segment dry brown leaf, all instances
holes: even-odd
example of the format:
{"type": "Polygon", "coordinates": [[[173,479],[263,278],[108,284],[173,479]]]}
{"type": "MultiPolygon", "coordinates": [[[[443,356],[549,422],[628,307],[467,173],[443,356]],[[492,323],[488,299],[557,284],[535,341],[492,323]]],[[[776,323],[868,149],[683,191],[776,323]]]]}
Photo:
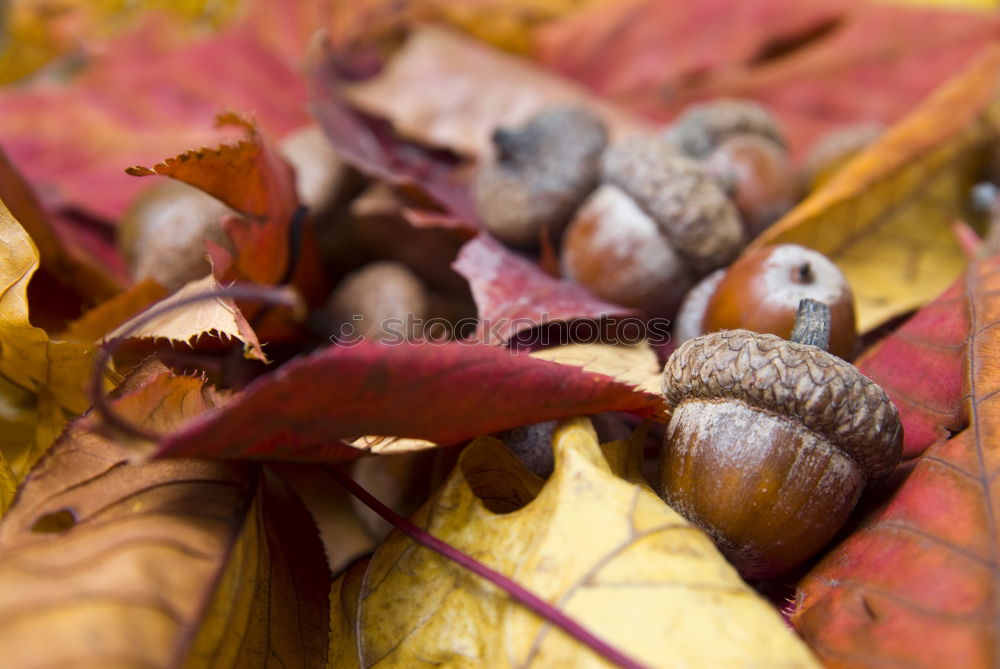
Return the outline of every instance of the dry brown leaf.
{"type": "MultiPolygon", "coordinates": [[[[645,486],[626,482],[611,470],[636,461],[640,441],[607,444],[608,456],[603,455],[592,427],[584,418],[565,422],[555,433],[556,470],[545,484],[522,468],[500,441],[483,436],[467,448],[446,484],[414,518],[415,523],[552,602],[603,639],[651,667],[818,667],[806,647],[789,631],[775,611],[737,576],[706,536],[670,509],[645,486]]],[[[482,580],[397,532],[382,544],[369,562],[354,566],[333,585],[330,667],[413,666],[419,662],[461,667],[607,667],[607,662],[482,580]]]]}
{"type": "Polygon", "coordinates": [[[363,110],[390,120],[398,132],[412,139],[480,158],[492,155],[491,135],[497,126],[518,125],[545,107],[556,104],[575,103],[591,107],[606,121],[613,135],[620,136],[643,131],[647,128],[645,123],[587,93],[582,87],[540,69],[526,60],[495,50],[484,44],[440,28],[427,27],[416,30],[379,76],[345,88],[349,99],[363,110]]]}
{"type": "MultiPolygon", "coordinates": [[[[97,416],[92,414],[75,422],[24,483],[16,501],[0,523],[0,639],[5,667],[189,666],[318,666],[325,648],[326,626],[314,624],[326,615],[325,596],[315,597],[315,589],[329,583],[320,547],[296,556],[301,547],[280,533],[283,526],[290,533],[303,520],[302,512],[288,512],[288,502],[269,488],[252,466],[187,459],[130,465],[128,450],[97,433],[97,416]]],[[[173,376],[148,365],[125,381],[125,390],[141,386],[115,403],[118,412],[154,431],[173,430],[220,400],[195,378],[173,376]]]]}
{"type": "Polygon", "coordinates": [[[832,258],[846,274],[854,290],[860,331],[866,332],[895,316],[917,308],[945,290],[967,264],[951,229],[978,177],[987,150],[996,142],[1000,124],[1000,46],[989,48],[969,70],[937,92],[841,170],[833,178],[750,245],[748,252],[767,244],[798,243],[815,248],[832,258]]]}
{"type": "MultiPolygon", "coordinates": [[[[231,298],[215,298],[200,301],[171,310],[134,330],[134,325],[144,314],[140,314],[106,335],[106,340],[113,340],[127,335],[132,338],[166,339],[171,342],[190,344],[202,334],[214,334],[222,338],[232,337],[244,342],[245,357],[267,362],[256,335],[231,298]]],[[[189,283],[168,298],[156,304],[156,308],[163,308],[167,305],[177,303],[190,297],[215,291],[221,288],[212,274],[189,283]]]]}

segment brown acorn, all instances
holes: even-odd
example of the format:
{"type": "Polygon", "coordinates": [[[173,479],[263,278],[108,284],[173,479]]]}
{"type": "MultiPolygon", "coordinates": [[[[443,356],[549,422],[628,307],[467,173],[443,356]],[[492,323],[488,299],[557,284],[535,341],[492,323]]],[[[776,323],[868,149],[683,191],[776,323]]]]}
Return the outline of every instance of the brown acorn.
{"type": "Polygon", "coordinates": [[[695,158],[703,158],[709,154],[727,137],[739,134],[755,134],[771,140],[784,148],[785,144],[783,135],[775,119],[766,108],[753,101],[740,99],[721,98],[712,101],[690,106],[665,132],[667,139],[679,146],[684,153],[695,158]]]}
{"type": "Polygon", "coordinates": [[[842,527],[866,485],[884,480],[901,459],[902,429],[896,409],[883,390],[849,364],[817,347],[743,330],[730,330],[697,337],[681,345],[666,363],[662,389],[672,412],[661,458],[659,487],[667,503],[714,538],[720,549],[746,577],[764,578],[789,570],[818,552],[842,527]]]}
{"type": "Polygon", "coordinates": [[[606,143],[606,130],[600,118],[588,109],[578,106],[560,106],[543,111],[518,129],[499,128],[494,132],[495,160],[481,166],[475,179],[474,194],[477,211],[486,229],[508,245],[530,248],[536,247],[543,231],[560,232],[579,205],[598,183],[600,157],[606,143]]]}

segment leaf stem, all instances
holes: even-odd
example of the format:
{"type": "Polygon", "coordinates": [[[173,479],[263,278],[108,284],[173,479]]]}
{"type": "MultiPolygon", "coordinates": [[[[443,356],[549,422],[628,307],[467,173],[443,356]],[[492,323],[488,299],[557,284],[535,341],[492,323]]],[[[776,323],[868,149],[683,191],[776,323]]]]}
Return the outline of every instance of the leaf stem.
{"type": "Polygon", "coordinates": [[[346,474],[335,467],[326,467],[327,472],[350,493],[391,524],[420,543],[475,574],[508,593],[511,597],[542,618],[548,621],[611,662],[625,669],[648,669],[644,665],[631,658],[618,649],[599,638],[578,622],[515,581],[487,566],[455,547],[439,539],[389,508],[346,474]]]}

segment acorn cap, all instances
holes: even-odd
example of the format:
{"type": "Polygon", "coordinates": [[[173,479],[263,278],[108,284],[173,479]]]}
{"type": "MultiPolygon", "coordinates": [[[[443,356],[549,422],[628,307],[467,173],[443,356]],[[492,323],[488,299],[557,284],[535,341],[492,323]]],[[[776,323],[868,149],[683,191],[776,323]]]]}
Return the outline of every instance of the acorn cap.
{"type": "Polygon", "coordinates": [[[673,247],[696,273],[702,274],[729,263],[738,255],[746,241],[744,229],[735,208],[723,190],[700,164],[679,154],[675,147],[661,138],[633,137],[612,147],[605,152],[602,164],[604,181],[617,186],[631,196],[645,213],[655,220],[673,247]]]}
{"type": "Polygon", "coordinates": [[[722,98],[706,103],[690,106],[666,131],[666,138],[679,146],[687,155],[700,158],[709,154],[722,140],[731,135],[745,133],[755,133],[771,139],[782,147],[786,145],[783,135],[771,113],[758,103],[747,100],[722,98]]]}
{"type": "Polygon", "coordinates": [[[497,160],[483,165],[478,171],[474,186],[474,194],[477,211],[486,228],[500,239],[510,244],[529,247],[538,245],[540,232],[546,228],[558,229],[567,222],[577,207],[596,186],[599,176],[599,161],[607,140],[606,128],[598,116],[586,108],[578,106],[561,106],[548,109],[534,117],[521,127],[513,129],[498,128],[493,134],[497,160]]]}
{"type": "Polygon", "coordinates": [[[857,463],[870,482],[877,482],[888,476],[901,459],[902,428],[896,407],[882,389],[847,362],[814,346],[794,343],[773,335],[756,333],[745,330],[728,330],[697,337],[681,345],[668,360],[663,374],[663,391],[668,403],[674,408],[685,400],[736,400],[770,413],[791,418],[830,440],[857,463]]]}

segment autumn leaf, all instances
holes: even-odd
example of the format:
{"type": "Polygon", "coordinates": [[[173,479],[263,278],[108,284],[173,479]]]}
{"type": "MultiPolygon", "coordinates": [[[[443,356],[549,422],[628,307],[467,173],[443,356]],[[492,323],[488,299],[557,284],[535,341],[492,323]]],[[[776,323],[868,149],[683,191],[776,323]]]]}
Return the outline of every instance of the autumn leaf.
{"type": "MultiPolygon", "coordinates": [[[[305,511],[254,467],[192,460],[173,460],[137,465],[129,464],[129,451],[97,432],[97,416],[78,419],[25,481],[17,500],[0,523],[0,639],[5,666],[135,666],[221,666],[225,667],[320,666],[325,652],[326,588],[330,582],[315,532],[305,511]]],[[[150,429],[174,429],[219,400],[199,380],[145,367],[124,383],[131,393],[116,401],[116,411],[150,429]]]]}
{"type": "Polygon", "coordinates": [[[353,459],[364,453],[336,441],[372,434],[418,438],[441,444],[454,444],[479,435],[545,420],[610,411],[631,411],[643,415],[659,415],[663,410],[662,397],[646,393],[614,379],[481,344],[411,342],[394,345],[360,342],[353,346],[330,348],[285,364],[273,373],[250,384],[229,406],[208,414],[185,429],[165,436],[158,445],[157,455],[177,457],[257,458],[334,463],[353,459]]]}
{"type": "Polygon", "coordinates": [[[994,666],[997,645],[997,568],[998,562],[996,473],[1000,468],[996,441],[1000,428],[1000,377],[997,373],[998,335],[1000,273],[997,262],[977,263],[970,271],[965,288],[970,302],[967,372],[969,426],[951,439],[939,441],[925,452],[898,493],[879,514],[830,553],[801,583],[793,619],[796,628],[829,667],[892,665],[912,667],[962,666],[972,668],[994,666]]]}
{"type": "Polygon", "coordinates": [[[38,192],[47,193],[43,201],[51,209],[78,208],[108,221],[117,221],[146,184],[121,172],[128,165],[149,164],[192,146],[205,146],[239,137],[231,128],[211,129],[216,115],[225,109],[252,110],[257,125],[271,136],[281,137],[309,121],[305,110],[306,88],[294,62],[317,24],[318,3],[311,1],[277,6],[267,0],[248,0],[238,18],[216,33],[199,38],[179,39],[178,26],[161,15],[145,15],[136,27],[107,41],[100,53],[81,71],[61,85],[34,85],[0,90],[0,113],[4,118],[0,142],[14,163],[38,192]]]}
{"type": "Polygon", "coordinates": [[[800,158],[818,137],[830,130],[859,122],[894,123],[939,86],[970,65],[978,52],[996,39],[1000,25],[995,14],[903,6],[894,3],[829,0],[806,3],[771,0],[743,3],[720,0],[682,4],[667,0],[640,0],[596,6],[552,22],[537,31],[535,57],[543,64],[648,118],[668,122],[692,103],[719,97],[749,97],[762,103],[779,118],[794,155],[800,158]]]}
{"type": "Polygon", "coordinates": [[[578,367],[586,371],[598,373],[630,384],[650,394],[662,393],[662,367],[655,353],[646,341],[631,345],[613,345],[597,343],[589,344],[571,344],[543,349],[531,353],[531,357],[578,367]]]}
{"type": "Polygon", "coordinates": [[[31,239],[2,202],[0,202],[0,240],[3,250],[0,260],[0,398],[9,409],[0,419],[0,451],[16,477],[23,478],[28,469],[56,438],[68,418],[85,410],[90,405],[85,390],[95,347],[70,341],[51,340],[45,331],[30,325],[27,291],[29,281],[39,266],[39,254],[31,239]]]}
{"type": "Polygon", "coordinates": [[[218,291],[221,287],[214,277],[210,274],[200,279],[191,282],[154,306],[163,313],[140,325],[139,321],[147,318],[144,311],[105,335],[108,341],[126,337],[137,339],[165,339],[172,343],[181,343],[191,346],[196,339],[204,334],[225,338],[230,337],[244,342],[245,358],[268,361],[253,330],[231,298],[214,298],[181,304],[202,295],[218,291]]]}
{"type": "Polygon", "coordinates": [[[519,333],[546,324],[577,319],[599,319],[606,316],[633,316],[637,313],[632,309],[600,300],[577,283],[549,276],[535,263],[507,248],[484,232],[464,245],[451,267],[468,280],[477,308],[480,321],[476,336],[481,341],[497,344],[503,344],[519,333]]]}
{"type": "Polygon", "coordinates": [[[492,156],[491,136],[496,127],[518,125],[544,108],[556,104],[575,103],[590,107],[602,117],[615,137],[641,132],[648,127],[644,122],[589,94],[577,85],[546,72],[528,61],[503,53],[465,37],[439,28],[428,27],[416,30],[379,76],[346,88],[348,98],[364,111],[390,120],[397,131],[409,138],[481,159],[492,156]]]}
{"type": "MultiPolygon", "coordinates": [[[[962,408],[963,382],[963,363],[969,328],[968,317],[969,305],[965,290],[966,279],[960,278],[938,298],[924,307],[905,323],[862,355],[854,364],[859,370],[882,387],[898,409],[903,427],[903,460],[915,458],[934,442],[965,427],[966,417],[962,408]]],[[[999,258],[989,261],[990,266],[1000,263],[999,258]]]]}
{"type": "MultiPolygon", "coordinates": [[[[499,440],[482,437],[465,450],[447,482],[412,519],[419,526],[521,584],[561,609],[599,637],[651,667],[817,667],[808,650],[788,631],[775,611],[743,582],[706,536],[670,509],[643,484],[627,482],[613,472],[613,466],[638,457],[639,443],[618,442],[607,445],[610,455],[606,458],[588,421],[579,419],[564,422],[553,437],[557,469],[544,484],[520,465],[499,440]]],[[[492,667],[609,666],[585,647],[513,601],[500,591],[397,531],[381,544],[370,561],[354,567],[333,585],[329,667],[406,666],[419,662],[492,667]]]]}
{"type": "Polygon", "coordinates": [[[465,175],[461,171],[461,163],[457,156],[443,151],[435,151],[401,139],[386,120],[360,112],[345,97],[344,84],[328,61],[322,61],[314,67],[313,78],[312,111],[327,136],[342,158],[365,175],[411,193],[421,194],[432,203],[444,208],[458,219],[458,226],[473,231],[478,230],[478,219],[465,175]]]}
{"type": "Polygon", "coordinates": [[[943,291],[965,267],[965,257],[953,235],[951,225],[968,199],[971,186],[978,180],[986,150],[996,141],[1000,108],[997,71],[1000,67],[1000,48],[990,48],[966,73],[947,85],[850,162],[819,189],[749,245],[748,252],[772,243],[799,243],[819,250],[836,262],[849,279],[855,296],[859,330],[865,332],[897,315],[919,307],[943,291]]]}

